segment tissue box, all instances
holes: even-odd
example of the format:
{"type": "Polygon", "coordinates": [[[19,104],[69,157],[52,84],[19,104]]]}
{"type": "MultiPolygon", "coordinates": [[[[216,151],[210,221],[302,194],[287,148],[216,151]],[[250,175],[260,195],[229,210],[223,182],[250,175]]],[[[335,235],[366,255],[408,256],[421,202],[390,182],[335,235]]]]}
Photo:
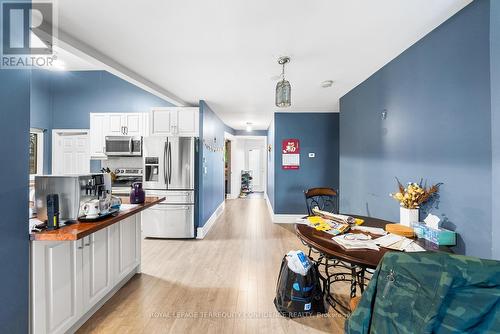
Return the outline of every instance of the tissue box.
{"type": "Polygon", "coordinates": [[[456,246],[456,232],[448,230],[443,228],[435,229],[425,226],[424,235],[425,239],[440,246],[456,246]]]}

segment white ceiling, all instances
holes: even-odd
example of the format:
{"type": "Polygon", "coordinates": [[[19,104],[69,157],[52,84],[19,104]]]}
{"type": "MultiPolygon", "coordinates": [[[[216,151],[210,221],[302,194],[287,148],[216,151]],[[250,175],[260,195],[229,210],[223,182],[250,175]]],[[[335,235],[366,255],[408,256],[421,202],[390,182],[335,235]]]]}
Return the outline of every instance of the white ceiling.
{"type": "Polygon", "coordinates": [[[171,92],[188,104],[197,104],[199,99],[204,99],[229,126],[244,130],[246,122],[252,122],[257,130],[267,128],[274,112],[279,109],[274,106],[275,76],[281,71],[276,61],[279,55],[290,55],[292,60],[286,70],[286,76],[292,86],[292,111],[337,111],[339,98],[470,2],[472,0],[288,0],[219,0],[215,1],[197,0],[152,0],[148,1],[126,0],[105,1],[99,0],[59,0],[59,26],[64,32],[148,80],[171,92]],[[321,82],[330,79],[335,81],[332,88],[320,88],[321,82]]]}

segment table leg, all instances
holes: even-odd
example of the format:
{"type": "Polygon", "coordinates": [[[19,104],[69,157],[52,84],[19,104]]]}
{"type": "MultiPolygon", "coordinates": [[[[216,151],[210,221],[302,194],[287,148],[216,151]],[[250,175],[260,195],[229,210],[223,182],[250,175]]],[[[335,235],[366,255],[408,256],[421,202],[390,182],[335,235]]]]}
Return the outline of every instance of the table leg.
{"type": "Polygon", "coordinates": [[[350,297],[352,298],[356,297],[357,276],[356,266],[355,265],[351,265],[351,282],[350,293],[350,297]]]}
{"type": "Polygon", "coordinates": [[[364,292],[365,278],[365,268],[361,268],[360,277],[360,285],[359,283],[361,294],[364,292]]]}

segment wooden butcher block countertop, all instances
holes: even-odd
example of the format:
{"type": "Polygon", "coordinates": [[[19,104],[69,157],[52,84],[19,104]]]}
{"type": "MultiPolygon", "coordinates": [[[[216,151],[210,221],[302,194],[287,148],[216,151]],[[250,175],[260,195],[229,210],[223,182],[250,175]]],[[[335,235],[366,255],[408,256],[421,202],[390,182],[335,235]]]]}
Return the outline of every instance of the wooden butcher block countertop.
{"type": "MultiPolygon", "coordinates": [[[[49,230],[38,232],[34,232],[30,234],[30,240],[35,241],[68,241],[77,240],[82,238],[127,218],[153,206],[165,200],[165,197],[146,197],[145,202],[127,210],[120,210],[117,214],[92,222],[80,222],[73,224],[64,226],[56,230],[49,230]]],[[[128,199],[122,199],[124,204],[128,204],[128,199]]]]}

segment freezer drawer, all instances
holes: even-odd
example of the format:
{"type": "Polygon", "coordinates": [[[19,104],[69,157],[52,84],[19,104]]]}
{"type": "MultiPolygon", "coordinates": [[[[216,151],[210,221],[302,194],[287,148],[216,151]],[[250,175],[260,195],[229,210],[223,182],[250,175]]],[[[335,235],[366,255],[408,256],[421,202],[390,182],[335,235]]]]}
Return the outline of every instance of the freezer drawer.
{"type": "Polygon", "coordinates": [[[142,225],[143,237],[164,238],[194,238],[194,205],[181,205],[159,204],[142,212],[142,225]]]}
{"type": "Polygon", "coordinates": [[[150,190],[146,190],[146,196],[159,197],[165,197],[166,199],[161,203],[168,204],[194,204],[194,190],[178,191],[166,191],[150,190]]]}

